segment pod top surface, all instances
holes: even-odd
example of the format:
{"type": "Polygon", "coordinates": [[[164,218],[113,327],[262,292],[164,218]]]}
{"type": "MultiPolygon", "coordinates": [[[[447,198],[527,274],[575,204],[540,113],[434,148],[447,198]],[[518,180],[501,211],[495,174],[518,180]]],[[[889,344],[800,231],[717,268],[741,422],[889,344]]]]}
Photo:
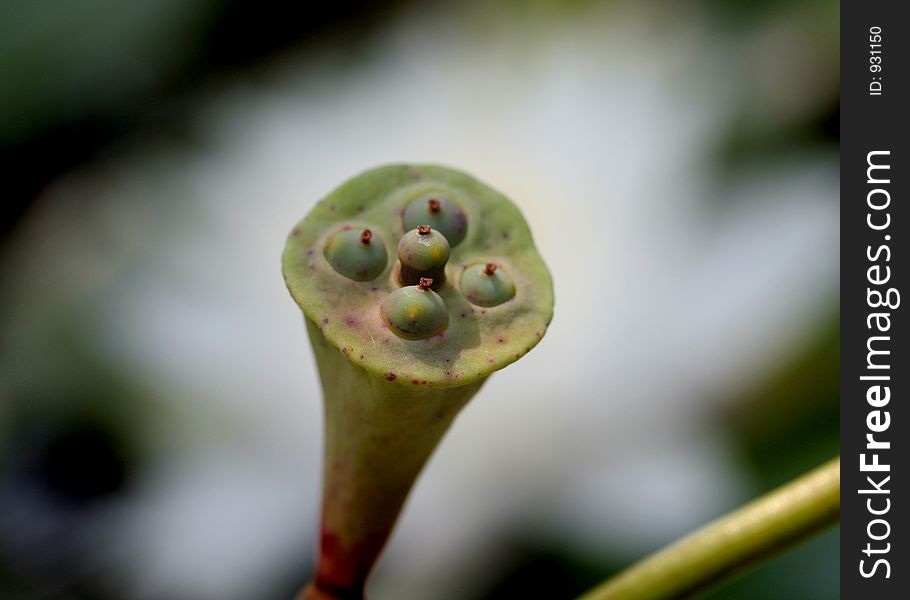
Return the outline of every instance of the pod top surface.
{"type": "Polygon", "coordinates": [[[324,198],[291,230],[281,262],[287,288],[308,319],[318,326],[325,338],[354,363],[380,378],[409,386],[455,387],[481,379],[517,360],[537,344],[544,335],[553,315],[552,277],[534,245],[528,226],[516,206],[500,193],[460,171],[439,166],[399,164],[375,168],[349,179],[324,198]],[[456,203],[465,213],[467,224],[464,239],[452,249],[446,269],[446,282],[438,292],[449,312],[448,327],[440,334],[421,340],[404,339],[392,332],[380,313],[380,305],[389,294],[401,287],[397,275],[396,248],[407,229],[402,215],[414,199],[437,197],[456,203]],[[349,229],[375,232],[374,243],[386,244],[387,264],[373,280],[358,281],[339,273],[324,257],[325,244],[336,232],[349,229]],[[500,305],[484,307],[473,304],[457,286],[465,269],[481,263],[492,263],[509,274],[515,285],[515,295],[500,305]]]}

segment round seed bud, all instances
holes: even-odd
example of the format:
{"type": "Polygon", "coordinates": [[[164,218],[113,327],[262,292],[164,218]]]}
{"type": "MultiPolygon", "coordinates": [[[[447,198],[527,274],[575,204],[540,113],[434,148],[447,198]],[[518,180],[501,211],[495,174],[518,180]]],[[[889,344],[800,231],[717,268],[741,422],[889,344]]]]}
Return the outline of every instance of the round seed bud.
{"type": "Polygon", "coordinates": [[[433,283],[431,279],[423,278],[418,285],[401,288],[391,293],[382,303],[380,307],[381,315],[388,326],[396,335],[409,340],[425,339],[441,333],[448,327],[448,311],[441,297],[429,288],[433,283]]]}
{"type": "Polygon", "coordinates": [[[464,239],[467,232],[467,217],[463,209],[455,202],[437,194],[425,194],[411,201],[404,210],[403,217],[404,228],[409,231],[422,224],[427,224],[446,237],[450,247],[455,247],[464,239]]]}
{"type": "Polygon", "coordinates": [[[511,299],[515,293],[515,286],[510,275],[503,270],[498,268],[494,262],[469,266],[463,272],[460,282],[461,291],[470,302],[478,306],[489,307],[501,304],[511,299]]]}
{"type": "Polygon", "coordinates": [[[323,250],[324,257],[338,273],[355,281],[369,281],[380,275],[385,269],[387,262],[387,254],[385,246],[380,238],[369,229],[359,231],[352,229],[341,229],[330,236],[323,250]]]}
{"type": "Polygon", "coordinates": [[[433,288],[438,289],[445,281],[445,266],[448,260],[450,252],[449,243],[444,236],[427,225],[419,225],[417,228],[406,233],[399,242],[397,254],[401,264],[399,278],[401,285],[413,285],[418,283],[422,277],[434,280],[433,288]]]}

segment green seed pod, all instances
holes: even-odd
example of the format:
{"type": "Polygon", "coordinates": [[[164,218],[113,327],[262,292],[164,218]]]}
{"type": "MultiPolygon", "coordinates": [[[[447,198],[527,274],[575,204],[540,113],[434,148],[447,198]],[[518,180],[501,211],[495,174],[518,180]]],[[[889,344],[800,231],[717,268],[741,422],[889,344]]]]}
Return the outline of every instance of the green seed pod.
{"type": "Polygon", "coordinates": [[[357,230],[346,226],[329,237],[323,249],[323,255],[330,265],[340,274],[350,279],[361,282],[375,279],[385,270],[387,263],[387,252],[382,240],[369,229],[357,230]]]}
{"type": "Polygon", "coordinates": [[[511,277],[494,263],[489,263],[472,265],[466,268],[461,276],[460,285],[461,291],[472,304],[484,307],[491,307],[499,305],[513,298],[515,294],[515,286],[511,277]]]}
{"type": "Polygon", "coordinates": [[[411,230],[422,224],[427,224],[444,235],[452,248],[458,246],[465,238],[468,226],[466,214],[459,204],[441,194],[433,193],[421,195],[410,202],[405,209],[402,216],[405,231],[411,230]]]}
{"type": "Polygon", "coordinates": [[[283,258],[283,271],[289,290],[309,321],[316,326],[322,340],[340,351],[354,367],[365,369],[372,377],[384,378],[393,373],[395,386],[429,388],[452,388],[483,379],[521,358],[544,337],[553,311],[553,294],[550,273],[536,249],[530,232],[519,210],[507,197],[463,172],[432,165],[388,165],[359,174],[328,194],[290,232],[283,258]],[[381,318],[379,306],[384,298],[402,286],[388,268],[367,284],[341,277],[322,254],[327,241],[346,225],[369,224],[374,241],[397,242],[401,237],[401,216],[407,207],[422,197],[449,199],[461,208],[471,229],[460,245],[451,248],[446,270],[447,284],[436,290],[448,309],[449,323],[444,338],[433,337],[418,345],[395,335],[381,318]],[[459,285],[465,267],[494,261],[514,284],[514,297],[491,309],[471,303],[459,285]]]}
{"type": "Polygon", "coordinates": [[[291,231],[281,263],[287,287],[304,314],[323,389],[326,425],[320,546],[314,581],[300,599],[336,600],[362,598],[365,582],[400,512],[412,484],[456,415],[492,373],[524,357],[545,336],[553,311],[552,280],[520,212],[508,198],[466,174],[436,165],[390,165],[367,171],[347,181],[325,197],[291,231]],[[403,232],[427,224],[446,237],[450,247],[447,284],[435,291],[402,286],[397,278],[377,267],[372,281],[367,284],[338,275],[337,249],[323,250],[335,236],[360,244],[359,237],[342,238],[342,226],[369,222],[378,252],[379,238],[397,242],[403,232]],[[459,284],[464,271],[493,260],[511,284],[510,299],[491,309],[473,304],[459,284]],[[410,220],[403,231],[402,221],[409,208],[416,215],[410,220]],[[447,218],[455,227],[444,226],[447,218]]]}
{"type": "Polygon", "coordinates": [[[404,235],[399,243],[397,252],[401,265],[399,276],[399,280],[402,285],[417,285],[422,278],[433,279],[433,289],[439,289],[445,281],[445,267],[450,255],[450,248],[445,236],[433,230],[427,225],[420,225],[415,229],[410,231],[404,235]]]}
{"type": "Polygon", "coordinates": [[[429,288],[433,283],[432,279],[421,278],[417,286],[403,287],[391,293],[382,303],[380,308],[383,319],[394,333],[400,337],[410,340],[424,339],[443,333],[449,324],[448,311],[441,297],[429,288]]]}

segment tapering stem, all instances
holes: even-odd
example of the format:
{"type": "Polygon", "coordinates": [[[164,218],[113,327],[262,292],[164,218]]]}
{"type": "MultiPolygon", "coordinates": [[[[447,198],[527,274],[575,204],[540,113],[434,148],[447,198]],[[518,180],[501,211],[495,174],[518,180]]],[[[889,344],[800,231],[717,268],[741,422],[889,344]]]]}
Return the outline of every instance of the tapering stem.
{"type": "Polygon", "coordinates": [[[384,545],[413,484],[427,460],[459,411],[485,382],[480,380],[458,387],[426,389],[423,385],[402,385],[394,373],[382,378],[371,375],[348,359],[344,350],[340,351],[326,340],[317,326],[307,319],[307,327],[314,349],[324,394],[326,427],[321,528],[315,581],[298,596],[299,600],[362,600],[366,580],[384,545]]]}
{"type": "Polygon", "coordinates": [[[646,558],[583,595],[579,600],[657,600],[686,598],[727,577],[807,537],[838,521],[840,512],[840,461],[838,457],[794,481],[711,523],[690,535],[646,558]]]}

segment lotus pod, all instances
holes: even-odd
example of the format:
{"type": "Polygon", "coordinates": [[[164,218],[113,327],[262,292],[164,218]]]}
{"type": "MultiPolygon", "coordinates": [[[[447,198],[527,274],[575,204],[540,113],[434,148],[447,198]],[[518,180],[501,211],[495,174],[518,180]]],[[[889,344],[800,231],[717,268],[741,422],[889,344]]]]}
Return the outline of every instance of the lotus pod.
{"type": "Polygon", "coordinates": [[[325,198],[291,231],[282,260],[284,277],[292,296],[302,310],[316,358],[324,395],[326,430],[320,547],[315,581],[299,595],[306,599],[362,598],[366,579],[388,537],[416,477],[456,415],[491,373],[522,357],[543,338],[552,316],[553,296],[550,274],[535,248],[528,228],[518,209],[501,194],[461,172],[439,166],[391,165],[367,171],[347,181],[325,198]],[[325,246],[337,231],[373,231],[372,243],[385,243],[388,256],[394,256],[400,238],[414,227],[404,219],[407,207],[436,197],[445,198],[447,211],[463,219],[462,240],[452,246],[444,284],[434,294],[426,280],[414,288],[404,288],[397,275],[401,265],[391,263],[371,281],[357,281],[336,270],[326,259],[325,246]],[[458,286],[463,272],[472,265],[492,263],[508,273],[515,294],[492,307],[472,304],[458,286]],[[433,294],[416,299],[428,310],[445,309],[447,318],[435,320],[429,336],[402,335],[392,319],[417,317],[407,311],[408,293],[433,294]]]}

